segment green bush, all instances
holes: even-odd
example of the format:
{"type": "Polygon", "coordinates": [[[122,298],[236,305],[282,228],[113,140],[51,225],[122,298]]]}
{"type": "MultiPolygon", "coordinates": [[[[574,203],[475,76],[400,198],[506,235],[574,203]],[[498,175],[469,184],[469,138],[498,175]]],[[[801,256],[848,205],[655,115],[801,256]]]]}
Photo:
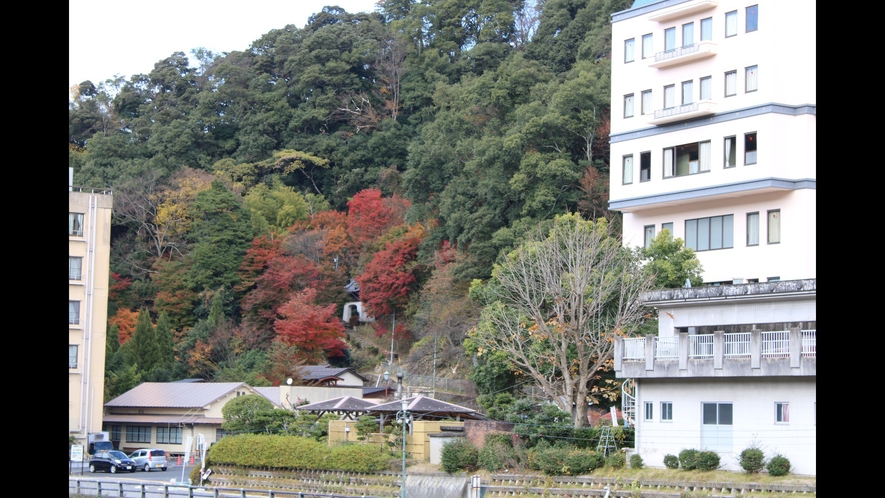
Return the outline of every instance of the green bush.
{"type": "Polygon", "coordinates": [[[566,454],[565,463],[569,475],[579,475],[586,474],[597,468],[604,466],[604,459],[603,455],[595,451],[574,447],[566,454]]]}
{"type": "Polygon", "coordinates": [[[633,454],[630,458],[630,468],[637,469],[641,469],[645,466],[642,457],[638,454],[633,454]]]}
{"type": "Polygon", "coordinates": [[[513,437],[512,433],[508,432],[498,431],[491,431],[485,434],[484,441],[484,445],[492,444],[497,442],[512,448],[513,446],[513,437]]]}
{"type": "Polygon", "coordinates": [[[685,470],[692,470],[696,469],[698,465],[698,461],[699,451],[695,449],[683,449],[678,456],[681,467],[685,470]]]}
{"type": "Polygon", "coordinates": [[[451,474],[463,469],[469,471],[477,470],[479,451],[471,442],[464,440],[458,440],[444,444],[441,453],[442,468],[447,472],[451,474]]]}
{"type": "Polygon", "coordinates": [[[486,441],[479,453],[477,462],[478,466],[491,472],[496,472],[509,467],[515,463],[515,453],[512,446],[495,439],[489,441],[486,437],[486,441]]]}
{"type": "Polygon", "coordinates": [[[569,474],[569,468],[566,462],[570,449],[556,446],[552,446],[547,448],[537,450],[535,453],[535,461],[538,469],[548,475],[565,475],[569,474]]]}
{"type": "Polygon", "coordinates": [[[771,458],[766,467],[770,475],[775,476],[784,476],[790,473],[791,465],[789,459],[782,455],[779,454],[771,458]]]}
{"type": "Polygon", "coordinates": [[[664,458],[663,462],[665,466],[669,469],[679,469],[679,460],[677,456],[671,454],[667,454],[664,458]]]}
{"type": "Polygon", "coordinates": [[[749,474],[758,473],[765,467],[764,453],[761,449],[755,446],[750,446],[742,451],[740,454],[739,461],[740,465],[745,472],[749,474]]]}
{"type": "Polygon", "coordinates": [[[713,451],[702,451],[698,453],[697,462],[697,469],[704,471],[716,470],[720,465],[720,458],[719,454],[713,451]]]}
{"type": "Polygon", "coordinates": [[[346,445],[331,447],[314,439],[295,436],[256,434],[243,434],[224,437],[211,447],[207,456],[207,464],[222,464],[255,468],[330,470],[365,472],[388,470],[390,455],[379,452],[377,446],[359,445],[346,445]]]}
{"type": "Polygon", "coordinates": [[[626,466],[626,458],[624,454],[620,452],[616,452],[609,455],[605,460],[605,466],[615,469],[620,469],[626,466]]]}

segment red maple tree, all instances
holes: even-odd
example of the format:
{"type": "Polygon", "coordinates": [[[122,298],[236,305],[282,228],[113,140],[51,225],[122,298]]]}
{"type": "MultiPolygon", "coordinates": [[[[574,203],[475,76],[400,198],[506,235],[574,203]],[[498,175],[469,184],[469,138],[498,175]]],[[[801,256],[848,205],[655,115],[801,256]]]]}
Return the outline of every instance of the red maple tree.
{"type": "Polygon", "coordinates": [[[337,315],[337,308],[335,304],[324,306],[316,304],[316,290],[311,287],[303,290],[294,292],[289,300],[279,307],[278,312],[279,317],[274,321],[274,329],[278,339],[289,345],[298,347],[298,358],[307,361],[321,361],[326,357],[343,356],[346,348],[344,327],[337,315]]]}

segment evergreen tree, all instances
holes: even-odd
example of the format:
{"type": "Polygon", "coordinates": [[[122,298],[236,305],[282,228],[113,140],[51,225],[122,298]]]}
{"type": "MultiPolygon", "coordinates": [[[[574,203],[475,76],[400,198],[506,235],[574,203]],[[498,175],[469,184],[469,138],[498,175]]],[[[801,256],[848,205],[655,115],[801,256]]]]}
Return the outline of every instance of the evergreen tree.
{"type": "Polygon", "coordinates": [[[158,364],[167,368],[172,366],[175,361],[173,338],[168,316],[166,312],[161,312],[159,316],[155,331],[158,350],[158,356],[159,360],[158,364]]]}
{"type": "Polygon", "coordinates": [[[140,372],[149,372],[159,363],[160,355],[155,329],[151,321],[149,312],[146,308],[142,308],[139,313],[134,334],[131,340],[133,356],[134,361],[129,364],[137,364],[140,372]]]}

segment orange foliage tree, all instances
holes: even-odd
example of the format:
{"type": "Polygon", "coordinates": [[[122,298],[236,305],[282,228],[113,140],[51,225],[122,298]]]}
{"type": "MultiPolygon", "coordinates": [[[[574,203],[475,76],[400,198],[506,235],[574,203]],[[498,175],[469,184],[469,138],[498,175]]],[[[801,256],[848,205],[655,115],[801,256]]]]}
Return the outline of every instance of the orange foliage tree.
{"type": "Polygon", "coordinates": [[[310,362],[322,361],[326,357],[332,357],[343,356],[347,346],[344,340],[346,336],[343,325],[337,316],[335,303],[324,307],[316,304],[316,290],[312,288],[307,288],[302,291],[295,292],[289,300],[278,309],[278,313],[281,318],[275,319],[274,328],[278,339],[289,345],[298,347],[298,358],[310,362]]]}
{"type": "Polygon", "coordinates": [[[138,312],[133,311],[125,308],[120,308],[115,315],[109,318],[108,321],[110,325],[116,325],[118,328],[118,336],[121,345],[126,343],[132,336],[134,332],[138,316],[138,312]]]}

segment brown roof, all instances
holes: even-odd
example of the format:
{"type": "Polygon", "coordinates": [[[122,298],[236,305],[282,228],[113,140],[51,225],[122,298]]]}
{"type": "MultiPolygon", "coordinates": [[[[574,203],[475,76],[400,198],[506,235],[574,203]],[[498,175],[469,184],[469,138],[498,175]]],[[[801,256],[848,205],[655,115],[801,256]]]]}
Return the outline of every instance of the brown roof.
{"type": "Polygon", "coordinates": [[[149,407],[202,408],[222,398],[236,389],[243,387],[254,392],[252,388],[242,382],[220,383],[183,383],[171,382],[165,383],[145,382],[126,392],[105,404],[106,407],[149,407]]]}
{"type": "Polygon", "coordinates": [[[356,411],[365,412],[368,408],[377,406],[377,404],[371,401],[350,396],[340,397],[296,407],[297,410],[312,411],[356,411]]]}
{"type": "Polygon", "coordinates": [[[109,414],[103,416],[103,422],[110,423],[149,424],[201,424],[220,425],[224,422],[224,418],[210,418],[197,415],[146,415],[124,414],[109,414]]]}
{"type": "MultiPolygon", "coordinates": [[[[439,418],[452,418],[457,417],[469,419],[486,420],[486,417],[473,409],[423,396],[418,395],[406,399],[407,403],[407,409],[418,418],[428,419],[439,418]]],[[[376,405],[368,410],[369,413],[390,413],[394,414],[402,410],[402,400],[397,400],[392,402],[376,405]]]]}

